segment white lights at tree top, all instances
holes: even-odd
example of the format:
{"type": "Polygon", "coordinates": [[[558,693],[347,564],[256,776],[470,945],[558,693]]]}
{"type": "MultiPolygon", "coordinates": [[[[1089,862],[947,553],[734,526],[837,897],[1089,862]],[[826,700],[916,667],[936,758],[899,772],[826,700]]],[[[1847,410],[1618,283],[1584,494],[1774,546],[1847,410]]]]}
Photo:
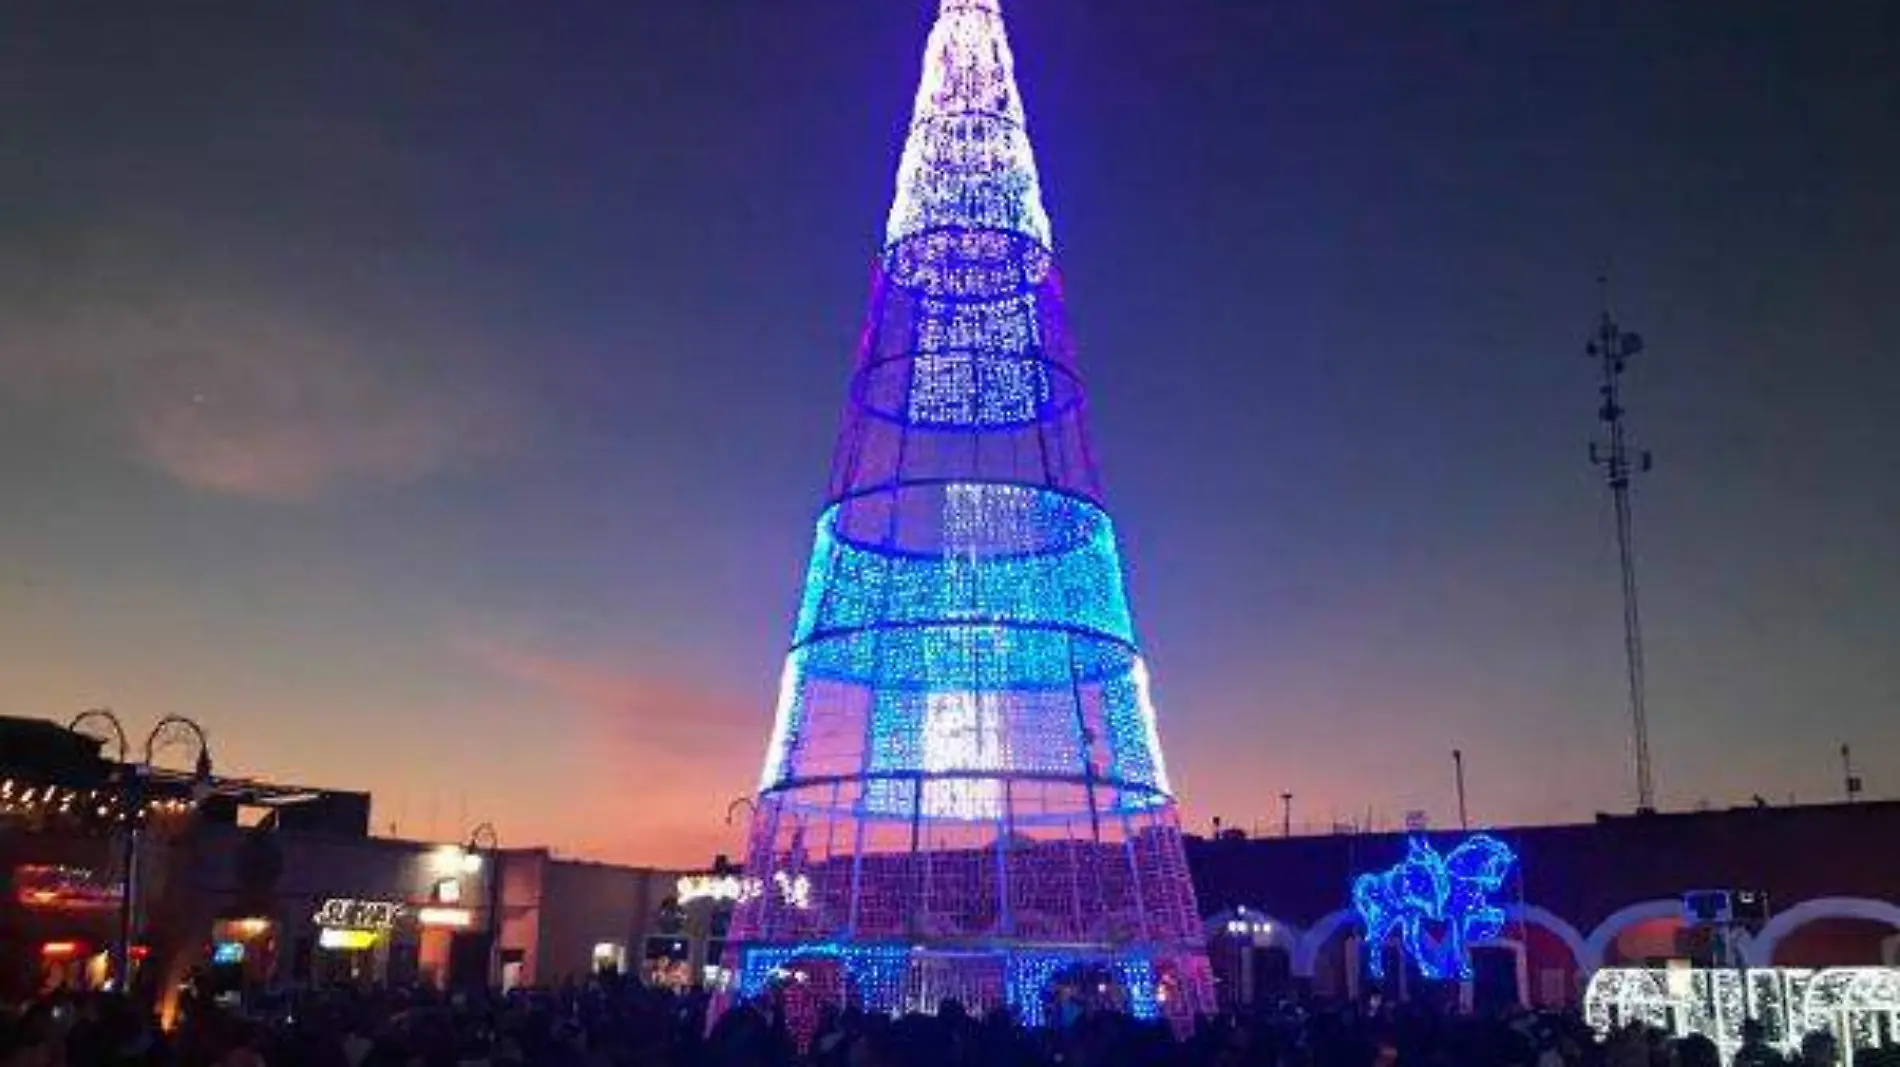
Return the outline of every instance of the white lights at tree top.
{"type": "Polygon", "coordinates": [[[897,188],[887,227],[887,241],[894,244],[909,236],[941,229],[1017,233],[1051,248],[1051,226],[1042,202],[1033,150],[1027,134],[1024,108],[1014,80],[1014,61],[996,4],[952,3],[944,5],[926,44],[925,64],[914,104],[912,127],[899,168],[897,188]]]}

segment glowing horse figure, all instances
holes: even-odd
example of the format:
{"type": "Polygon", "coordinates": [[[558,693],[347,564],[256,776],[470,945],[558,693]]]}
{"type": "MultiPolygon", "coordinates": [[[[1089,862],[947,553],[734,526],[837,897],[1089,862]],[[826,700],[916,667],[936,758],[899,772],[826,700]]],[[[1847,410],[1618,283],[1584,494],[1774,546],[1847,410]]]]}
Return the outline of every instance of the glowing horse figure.
{"type": "Polygon", "coordinates": [[[1363,874],[1353,882],[1352,899],[1364,925],[1369,969],[1374,979],[1386,976],[1382,947],[1396,928],[1405,951],[1415,960],[1422,975],[1433,980],[1472,978],[1468,945],[1496,939],[1505,924],[1505,911],[1491,903],[1491,896],[1501,890],[1517,858],[1509,847],[1491,836],[1480,834],[1469,837],[1443,857],[1422,837],[1409,840],[1406,858],[1387,871],[1363,874]],[[1427,923],[1444,931],[1436,940],[1427,934],[1427,923]]]}

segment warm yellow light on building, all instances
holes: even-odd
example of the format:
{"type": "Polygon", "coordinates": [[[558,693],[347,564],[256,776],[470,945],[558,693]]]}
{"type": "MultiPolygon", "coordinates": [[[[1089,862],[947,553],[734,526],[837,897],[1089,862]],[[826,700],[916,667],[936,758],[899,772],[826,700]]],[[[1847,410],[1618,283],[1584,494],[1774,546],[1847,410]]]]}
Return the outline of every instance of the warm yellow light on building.
{"type": "Polygon", "coordinates": [[[326,928],[320,932],[318,944],[323,949],[348,951],[369,949],[375,945],[379,932],[372,930],[333,928],[326,928]]]}
{"type": "Polygon", "coordinates": [[[423,907],[416,912],[419,923],[426,927],[442,927],[465,928],[472,924],[472,914],[468,909],[448,907],[423,907]]]}

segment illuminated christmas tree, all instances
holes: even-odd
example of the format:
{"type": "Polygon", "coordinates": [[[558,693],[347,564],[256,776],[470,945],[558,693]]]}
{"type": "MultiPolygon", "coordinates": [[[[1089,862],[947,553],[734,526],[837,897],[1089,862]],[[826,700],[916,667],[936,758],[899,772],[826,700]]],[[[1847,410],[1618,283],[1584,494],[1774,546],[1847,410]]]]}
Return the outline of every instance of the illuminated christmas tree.
{"type": "Polygon", "coordinates": [[[782,983],[794,1003],[853,1002],[872,1010],[932,1010],[946,997],[978,1010],[1007,1003],[1029,1022],[1041,1021],[1054,989],[1112,1001],[1139,1015],[1185,1019],[1212,1006],[1211,982],[1144,663],[1136,643],[1113,525],[1103,509],[1046,215],[998,0],[942,0],[927,51],[844,418],[769,743],[726,958],[739,996],[782,983]]]}

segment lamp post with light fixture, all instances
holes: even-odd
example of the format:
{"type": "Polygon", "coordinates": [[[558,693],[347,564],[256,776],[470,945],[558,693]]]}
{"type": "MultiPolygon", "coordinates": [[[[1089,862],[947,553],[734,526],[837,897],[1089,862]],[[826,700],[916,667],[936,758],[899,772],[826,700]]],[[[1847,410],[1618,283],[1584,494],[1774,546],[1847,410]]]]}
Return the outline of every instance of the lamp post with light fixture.
{"type": "Polygon", "coordinates": [[[70,722],[67,729],[79,734],[104,730],[110,735],[99,740],[116,742],[117,765],[120,776],[121,807],[120,818],[126,825],[122,837],[121,892],[119,934],[114,950],[113,973],[120,992],[129,994],[133,938],[137,921],[139,843],[144,819],[146,784],[159,749],[182,741],[197,747],[193,767],[191,808],[195,808],[208,795],[212,782],[212,763],[206,732],[194,721],[184,716],[168,715],[157,721],[144,739],[141,763],[130,764],[124,726],[113,711],[101,708],[84,711],[70,722]]]}
{"type": "Polygon", "coordinates": [[[501,942],[503,932],[501,883],[502,867],[498,836],[492,823],[484,821],[472,829],[463,850],[463,874],[484,873],[489,929],[488,946],[484,968],[484,985],[499,985],[501,942]],[[488,868],[483,870],[485,860],[488,868]]]}

